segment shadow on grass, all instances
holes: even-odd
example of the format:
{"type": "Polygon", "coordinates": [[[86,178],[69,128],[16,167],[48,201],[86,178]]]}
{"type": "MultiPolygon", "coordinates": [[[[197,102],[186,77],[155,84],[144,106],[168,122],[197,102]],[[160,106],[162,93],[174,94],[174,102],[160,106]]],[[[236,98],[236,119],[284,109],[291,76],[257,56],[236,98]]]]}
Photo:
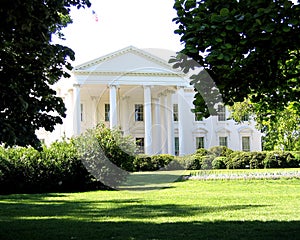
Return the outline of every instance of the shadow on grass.
{"type": "Polygon", "coordinates": [[[191,239],[219,239],[238,240],[242,239],[247,240],[263,240],[286,239],[293,240],[300,239],[300,221],[284,222],[279,222],[273,221],[267,222],[255,221],[251,222],[247,221],[243,222],[237,221],[199,222],[194,221],[190,222],[162,223],[161,224],[127,221],[128,222],[100,222],[84,221],[47,219],[49,220],[17,220],[9,222],[1,222],[1,226],[0,239],[11,240],[24,240],[29,239],[33,240],[40,239],[58,240],[63,239],[86,239],[84,240],[97,239],[136,240],[161,240],[170,239],[174,240],[191,239]]]}
{"type": "Polygon", "coordinates": [[[126,181],[119,186],[118,187],[119,190],[139,190],[137,191],[146,190],[154,190],[161,189],[170,188],[169,184],[175,182],[179,180],[182,180],[183,174],[184,176],[185,171],[181,170],[173,171],[164,171],[158,170],[160,171],[144,172],[136,172],[132,173],[128,176],[126,181]]]}
{"type": "Polygon", "coordinates": [[[155,239],[159,240],[166,239],[257,239],[265,240],[272,239],[300,239],[300,221],[283,222],[269,221],[270,222],[252,221],[228,221],[204,222],[189,220],[196,215],[204,215],[208,213],[221,213],[225,211],[236,211],[250,208],[254,211],[258,208],[265,207],[265,205],[234,205],[217,207],[195,206],[191,206],[172,204],[151,205],[147,204],[141,199],[125,199],[78,201],[64,201],[54,198],[63,196],[63,194],[49,194],[45,195],[26,195],[2,196],[0,199],[0,240],[16,240],[20,239],[24,240],[47,239],[51,240],[70,239],[95,239],[140,240],[155,239]],[[151,223],[150,221],[156,218],[164,218],[160,223],[151,223]],[[183,222],[170,222],[180,216],[183,222]],[[46,198],[50,196],[51,200],[46,198]],[[118,222],[111,222],[114,220],[118,222]]]}

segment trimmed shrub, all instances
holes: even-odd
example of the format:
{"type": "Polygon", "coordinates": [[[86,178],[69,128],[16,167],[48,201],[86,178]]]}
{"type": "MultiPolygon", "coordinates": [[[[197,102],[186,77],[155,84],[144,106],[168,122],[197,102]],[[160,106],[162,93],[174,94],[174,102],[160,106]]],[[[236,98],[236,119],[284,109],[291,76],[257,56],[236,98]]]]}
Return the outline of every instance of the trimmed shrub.
{"type": "Polygon", "coordinates": [[[206,170],[212,169],[212,163],[215,157],[214,155],[208,155],[206,156],[202,156],[201,159],[201,169],[206,170]]]}
{"type": "Polygon", "coordinates": [[[0,147],[0,193],[23,193],[71,191],[80,191],[101,188],[104,186],[89,174],[76,154],[76,149],[73,143],[61,142],[53,143],[49,148],[44,147],[42,151],[40,152],[32,148],[17,147],[9,148],[0,147]]]}
{"type": "Polygon", "coordinates": [[[234,151],[229,155],[228,160],[226,164],[226,167],[229,169],[244,169],[247,167],[245,166],[250,166],[251,153],[250,152],[234,151]]]}
{"type": "Polygon", "coordinates": [[[234,151],[224,146],[213,146],[215,147],[211,147],[208,151],[210,153],[216,156],[217,157],[221,156],[228,157],[231,153],[235,152],[234,151]]]}
{"type": "Polygon", "coordinates": [[[253,169],[260,169],[264,168],[264,160],[266,157],[266,153],[264,152],[251,152],[251,156],[249,164],[250,164],[250,168],[253,169]]]}
{"type": "Polygon", "coordinates": [[[156,169],[156,170],[164,168],[174,160],[174,156],[169,154],[158,154],[160,155],[155,155],[151,157],[151,160],[156,169]]]}
{"type": "Polygon", "coordinates": [[[298,161],[295,158],[290,152],[282,152],[270,151],[272,152],[267,152],[266,157],[264,161],[264,167],[267,168],[284,168],[295,167],[299,167],[298,161]]]}
{"type": "Polygon", "coordinates": [[[205,156],[211,154],[211,152],[210,152],[206,149],[202,148],[198,148],[200,149],[197,149],[195,154],[197,154],[199,156],[205,156]]]}
{"type": "Polygon", "coordinates": [[[223,156],[224,157],[217,157],[213,159],[212,164],[212,168],[215,169],[226,169],[226,165],[225,162],[227,162],[227,158],[223,156]]]}
{"type": "Polygon", "coordinates": [[[136,156],[133,163],[134,169],[134,171],[152,171],[156,170],[157,166],[154,166],[152,160],[151,161],[151,156],[143,154],[140,154],[136,156]]]}

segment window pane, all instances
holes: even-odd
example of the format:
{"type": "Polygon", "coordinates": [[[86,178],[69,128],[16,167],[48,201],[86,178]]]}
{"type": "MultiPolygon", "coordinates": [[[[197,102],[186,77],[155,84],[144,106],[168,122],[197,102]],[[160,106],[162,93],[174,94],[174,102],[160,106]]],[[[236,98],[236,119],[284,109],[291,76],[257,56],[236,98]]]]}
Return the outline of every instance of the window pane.
{"type": "Polygon", "coordinates": [[[178,121],[178,104],[173,104],[173,121],[178,121]]]}
{"type": "Polygon", "coordinates": [[[137,150],[137,154],[143,154],[144,152],[144,138],[136,138],[136,144],[138,148],[137,150]]]}
{"type": "Polygon", "coordinates": [[[83,120],[83,114],[84,108],[83,110],[83,105],[81,102],[80,107],[80,117],[81,123],[83,120]]]}
{"type": "Polygon", "coordinates": [[[219,144],[220,146],[224,146],[227,147],[228,145],[227,141],[227,137],[219,137],[219,144]]]}
{"type": "Polygon", "coordinates": [[[242,137],[242,151],[250,151],[250,137],[242,137]]]}
{"type": "Polygon", "coordinates": [[[196,147],[197,149],[202,148],[204,148],[204,137],[196,137],[196,147]]]}
{"type": "Polygon", "coordinates": [[[176,141],[174,141],[175,145],[175,155],[178,156],[179,154],[179,138],[177,137],[176,136],[174,140],[176,141]]]}
{"type": "Polygon", "coordinates": [[[143,121],[143,104],[135,104],[135,121],[143,121]]]}
{"type": "Polygon", "coordinates": [[[110,104],[105,104],[105,121],[109,121],[110,115],[110,104]]]}
{"type": "Polygon", "coordinates": [[[226,120],[225,107],[222,105],[218,105],[218,121],[225,121],[226,120]]]}

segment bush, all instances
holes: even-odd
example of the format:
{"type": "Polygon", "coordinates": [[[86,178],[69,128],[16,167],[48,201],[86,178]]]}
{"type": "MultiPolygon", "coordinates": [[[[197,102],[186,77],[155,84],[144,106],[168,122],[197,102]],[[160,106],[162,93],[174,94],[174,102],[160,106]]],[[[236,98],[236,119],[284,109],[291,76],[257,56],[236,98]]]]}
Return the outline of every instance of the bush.
{"type": "Polygon", "coordinates": [[[264,152],[251,152],[251,156],[249,164],[250,164],[250,168],[253,169],[260,169],[264,168],[264,160],[266,157],[266,153],[264,152]]]}
{"type": "Polygon", "coordinates": [[[74,143],[58,142],[53,144],[48,148],[44,147],[42,151],[40,152],[32,148],[17,147],[9,148],[0,147],[0,193],[26,193],[60,191],[79,191],[99,188],[104,186],[95,180],[87,171],[78,157],[74,143]]]}
{"type": "Polygon", "coordinates": [[[212,163],[215,157],[214,155],[209,155],[205,156],[202,156],[200,162],[201,160],[201,169],[206,170],[212,169],[212,163]]]}
{"type": "Polygon", "coordinates": [[[284,168],[295,167],[299,167],[298,161],[295,158],[290,152],[283,152],[269,151],[271,152],[267,152],[266,157],[264,161],[264,167],[267,168],[284,168]]]}
{"type": "Polygon", "coordinates": [[[125,181],[129,171],[134,171],[134,165],[136,146],[134,139],[130,136],[126,136],[124,137],[119,129],[112,129],[106,128],[104,124],[99,124],[96,128],[86,131],[87,132],[76,139],[76,144],[80,158],[89,172],[97,179],[107,186],[112,187],[118,186],[121,182],[125,181]]]}
{"type": "Polygon", "coordinates": [[[155,155],[151,157],[151,160],[154,166],[156,166],[156,170],[161,169],[167,167],[167,165],[168,165],[174,160],[174,156],[169,154],[158,154],[160,155],[155,155]]]}
{"type": "Polygon", "coordinates": [[[217,157],[213,159],[212,164],[212,168],[215,169],[226,169],[226,165],[225,162],[227,162],[227,158],[225,157],[217,157]]]}
{"type": "Polygon", "coordinates": [[[205,156],[211,154],[211,152],[210,152],[206,149],[202,148],[198,148],[200,149],[197,149],[195,154],[197,154],[199,156],[205,156]]]}
{"type": "Polygon", "coordinates": [[[152,157],[144,154],[140,154],[136,156],[133,163],[134,169],[134,171],[151,171],[158,170],[155,168],[157,167],[153,165],[151,158],[152,157]]]}
{"type": "Polygon", "coordinates": [[[136,156],[133,164],[134,166],[134,171],[154,171],[165,168],[168,168],[168,165],[174,160],[174,156],[167,154],[161,154],[152,156],[144,155],[146,154],[141,154],[136,156]]]}
{"type": "Polygon", "coordinates": [[[215,146],[213,147],[212,147],[208,150],[209,152],[217,157],[221,156],[226,157],[228,157],[232,152],[233,154],[233,150],[230,149],[224,146],[215,146]]]}
{"type": "Polygon", "coordinates": [[[234,151],[229,155],[226,167],[229,169],[244,169],[247,167],[245,166],[250,166],[251,153],[250,152],[234,151]]]}

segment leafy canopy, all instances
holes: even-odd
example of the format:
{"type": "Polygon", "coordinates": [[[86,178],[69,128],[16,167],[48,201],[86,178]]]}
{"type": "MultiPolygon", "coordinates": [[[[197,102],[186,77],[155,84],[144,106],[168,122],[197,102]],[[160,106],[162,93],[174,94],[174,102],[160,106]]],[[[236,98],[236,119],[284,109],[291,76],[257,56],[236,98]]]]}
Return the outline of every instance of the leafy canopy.
{"type": "Polygon", "coordinates": [[[265,112],[260,111],[261,105],[257,103],[253,103],[248,99],[243,102],[239,102],[230,107],[231,113],[231,118],[238,122],[242,122],[245,121],[244,116],[251,115],[256,120],[257,128],[261,130],[263,134],[263,150],[273,150],[300,151],[300,116],[298,111],[299,107],[299,103],[292,102],[286,107],[281,111],[273,110],[269,110],[265,112]]]}
{"type": "MultiPolygon", "coordinates": [[[[299,101],[300,53],[300,5],[288,0],[234,0],[230,1],[224,0],[176,0],[174,6],[178,16],[173,20],[179,25],[175,33],[181,35],[181,40],[184,44],[184,48],[180,53],[191,57],[187,58],[176,57],[175,61],[177,61],[176,66],[188,70],[200,63],[212,78],[216,84],[226,105],[232,105],[236,102],[241,102],[246,98],[250,98],[253,103],[260,103],[262,110],[273,109],[282,109],[293,101],[299,101]]],[[[203,94],[210,94],[211,88],[202,94],[197,93],[195,97],[196,112],[201,112],[205,117],[209,116],[206,103],[203,99],[203,94]]],[[[191,78],[197,92],[197,85],[205,84],[205,79],[200,74],[191,78]]]]}
{"type": "Polygon", "coordinates": [[[0,49],[0,142],[10,145],[30,145],[38,147],[40,143],[35,134],[36,130],[42,127],[51,132],[56,124],[62,123],[62,119],[65,115],[65,107],[61,98],[55,96],[56,92],[50,88],[54,84],[62,77],[70,77],[66,71],[72,69],[69,60],[74,60],[74,53],[70,48],[57,44],[53,44],[51,41],[52,34],[58,34],[62,39],[63,35],[59,31],[71,21],[69,15],[71,6],[83,7],[90,6],[89,0],[29,0],[25,1],[21,0],[3,0],[0,9],[0,39],[1,37],[0,49]]]}

